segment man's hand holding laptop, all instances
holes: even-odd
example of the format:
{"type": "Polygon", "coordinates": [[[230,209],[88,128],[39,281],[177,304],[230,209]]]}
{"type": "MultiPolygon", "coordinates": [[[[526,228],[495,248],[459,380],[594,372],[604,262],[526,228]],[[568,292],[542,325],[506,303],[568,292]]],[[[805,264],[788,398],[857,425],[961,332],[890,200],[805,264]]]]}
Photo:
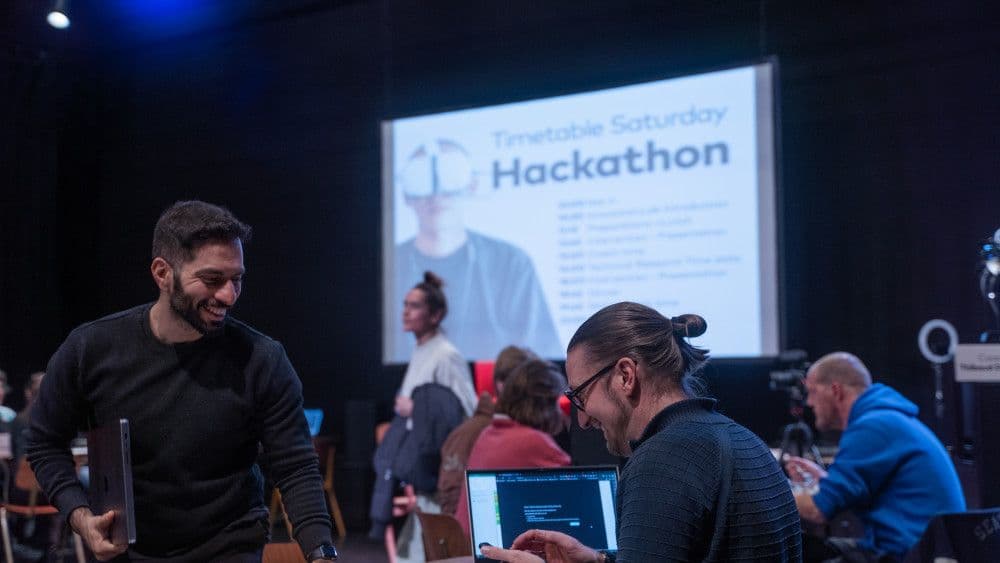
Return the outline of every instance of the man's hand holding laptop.
{"type": "Polygon", "coordinates": [[[111,531],[115,516],[115,511],[111,510],[101,515],[94,515],[88,507],[82,506],[73,510],[69,519],[72,529],[77,533],[99,561],[107,561],[126,551],[128,544],[113,544],[111,538],[111,531]]]}

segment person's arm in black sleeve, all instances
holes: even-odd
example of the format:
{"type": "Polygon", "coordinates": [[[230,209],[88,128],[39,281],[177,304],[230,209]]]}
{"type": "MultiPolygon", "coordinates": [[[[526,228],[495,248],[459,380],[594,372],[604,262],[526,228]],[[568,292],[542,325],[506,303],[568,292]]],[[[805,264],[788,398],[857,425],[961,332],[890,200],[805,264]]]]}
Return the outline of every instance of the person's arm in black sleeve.
{"type": "Polygon", "coordinates": [[[293,524],[293,534],[305,554],[322,544],[331,544],[331,523],[322,486],[317,457],[302,409],[301,384],[281,345],[275,342],[268,342],[267,357],[261,359],[262,364],[257,385],[261,392],[258,401],[261,429],[260,439],[269,476],[280,491],[285,508],[293,524]]]}
{"type": "Polygon", "coordinates": [[[27,455],[37,479],[52,504],[56,506],[99,560],[108,560],[125,551],[128,544],[113,544],[110,538],[110,529],[115,515],[111,512],[96,516],[91,512],[86,493],[77,476],[75,463],[70,448],[70,442],[84,425],[89,411],[83,391],[84,369],[83,336],[75,330],[63,345],[59,348],[50,361],[35,404],[32,408],[27,448],[27,455]]]}
{"type": "Polygon", "coordinates": [[[70,442],[76,436],[85,420],[87,410],[81,387],[82,382],[80,344],[78,334],[74,333],[63,343],[50,360],[37,398],[31,412],[27,441],[27,454],[32,468],[41,487],[50,501],[67,519],[74,509],[89,505],[85,491],[77,476],[75,463],[70,448],[70,442]]]}

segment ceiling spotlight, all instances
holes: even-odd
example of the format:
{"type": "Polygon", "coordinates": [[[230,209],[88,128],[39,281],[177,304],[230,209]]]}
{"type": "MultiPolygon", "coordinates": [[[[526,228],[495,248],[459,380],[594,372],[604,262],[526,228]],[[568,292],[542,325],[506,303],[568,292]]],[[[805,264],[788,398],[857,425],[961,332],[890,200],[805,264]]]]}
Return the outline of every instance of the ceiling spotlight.
{"type": "Polygon", "coordinates": [[[48,14],[47,19],[48,23],[53,27],[57,29],[65,29],[70,26],[69,7],[70,0],[54,0],[52,8],[48,14]]]}

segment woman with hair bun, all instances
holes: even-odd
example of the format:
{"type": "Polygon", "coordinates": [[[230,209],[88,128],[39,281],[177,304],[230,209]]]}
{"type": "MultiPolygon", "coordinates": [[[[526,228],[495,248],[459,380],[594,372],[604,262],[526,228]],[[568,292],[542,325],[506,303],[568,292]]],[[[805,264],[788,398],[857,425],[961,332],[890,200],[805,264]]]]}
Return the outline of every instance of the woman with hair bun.
{"type": "Polygon", "coordinates": [[[505,561],[538,562],[543,554],[546,559],[581,563],[595,561],[801,561],[800,519],[786,478],[766,445],[755,434],[715,411],[715,400],[698,397],[696,375],[709,358],[706,350],[691,345],[686,339],[704,334],[708,325],[698,314],[667,318],[653,309],[636,303],[622,302],[603,308],[582,324],[569,343],[566,367],[570,386],[565,393],[575,406],[580,427],[601,429],[612,453],[629,457],[622,471],[617,494],[618,517],[617,551],[599,552],[562,533],[531,529],[515,539],[511,550],[483,547],[484,556],[505,561]]]}
{"type": "Polygon", "coordinates": [[[446,337],[440,326],[448,311],[447,303],[443,290],[444,282],[432,272],[426,271],[422,281],[414,286],[405,296],[402,319],[404,330],[413,334],[417,344],[409,363],[396,399],[395,410],[400,416],[409,417],[413,410],[412,391],[425,383],[438,383],[452,390],[461,403],[467,417],[472,414],[477,400],[468,364],[462,355],[446,337]]]}
{"type": "Polygon", "coordinates": [[[468,363],[451,342],[445,336],[440,326],[448,310],[442,279],[427,270],[422,281],[414,286],[405,296],[402,319],[404,330],[413,334],[416,339],[416,345],[395,401],[396,414],[375,454],[374,464],[377,477],[369,514],[373,524],[369,536],[375,539],[384,535],[389,562],[424,561],[419,520],[410,513],[417,508],[426,513],[440,513],[440,508],[435,499],[440,462],[440,449],[448,434],[473,412],[477,400],[468,363]],[[391,516],[407,516],[397,538],[391,524],[391,516]],[[402,492],[401,496],[390,496],[402,492]]]}

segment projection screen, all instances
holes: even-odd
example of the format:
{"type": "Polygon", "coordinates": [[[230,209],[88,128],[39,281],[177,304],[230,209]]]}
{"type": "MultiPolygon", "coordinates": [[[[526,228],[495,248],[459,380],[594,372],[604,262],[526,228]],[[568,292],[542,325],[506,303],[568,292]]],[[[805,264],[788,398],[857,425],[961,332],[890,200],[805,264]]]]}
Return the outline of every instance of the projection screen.
{"type": "Polygon", "coordinates": [[[407,363],[414,348],[414,335],[402,332],[402,299],[428,269],[443,278],[450,309],[442,325],[447,336],[468,359],[491,359],[507,344],[527,346],[544,358],[564,359],[566,345],[578,326],[601,307],[619,301],[634,301],[654,307],[667,316],[696,312],[708,320],[708,332],[693,343],[710,349],[714,358],[776,356],[779,346],[775,189],[776,156],[773,61],[748,66],[557,97],[382,121],[383,204],[382,233],[383,362],[407,363]]]}

